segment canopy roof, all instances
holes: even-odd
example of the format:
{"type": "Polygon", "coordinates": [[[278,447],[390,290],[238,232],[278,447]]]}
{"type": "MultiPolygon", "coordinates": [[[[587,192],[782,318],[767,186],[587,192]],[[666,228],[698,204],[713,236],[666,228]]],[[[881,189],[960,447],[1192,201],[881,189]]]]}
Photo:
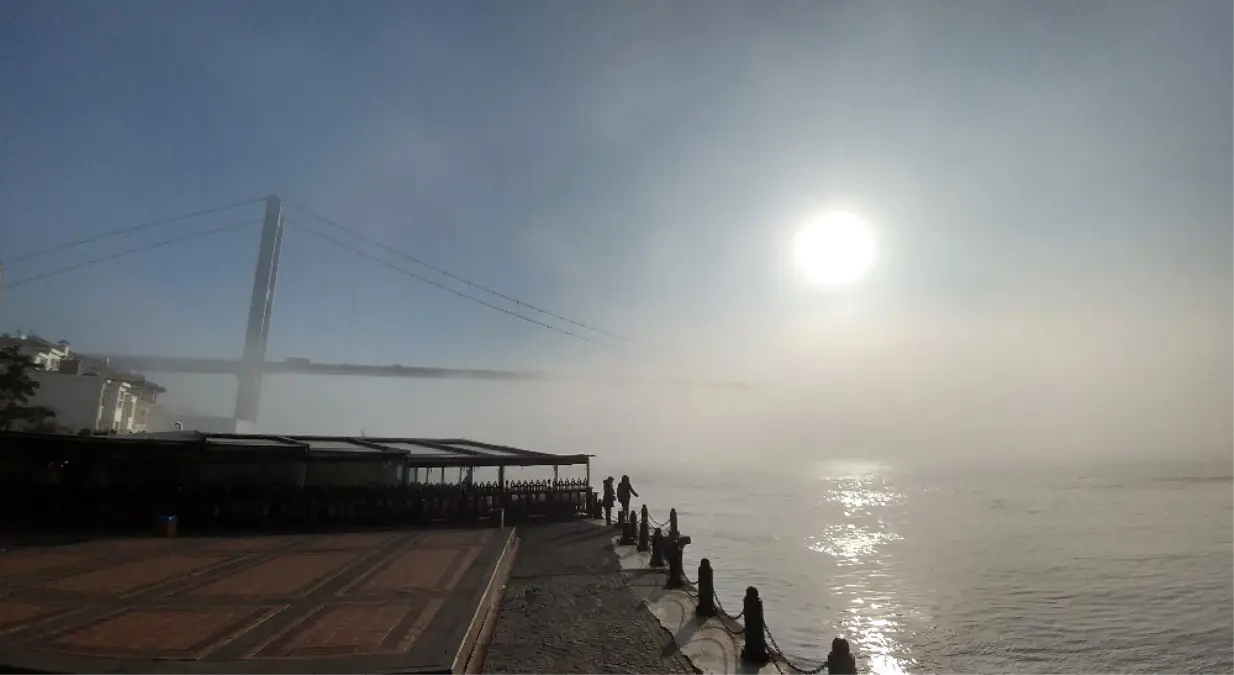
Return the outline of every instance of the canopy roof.
{"type": "Polygon", "coordinates": [[[269,458],[376,461],[398,461],[408,466],[432,467],[529,466],[560,466],[586,464],[591,456],[584,454],[560,455],[458,438],[446,439],[384,437],[353,437],[304,435],[284,436],[253,434],[233,434],[178,431],[172,432],[99,436],[79,436],[9,432],[0,433],[0,449],[52,444],[63,447],[95,447],[99,449],[170,450],[196,451],[211,456],[242,454],[250,458],[269,458]]]}

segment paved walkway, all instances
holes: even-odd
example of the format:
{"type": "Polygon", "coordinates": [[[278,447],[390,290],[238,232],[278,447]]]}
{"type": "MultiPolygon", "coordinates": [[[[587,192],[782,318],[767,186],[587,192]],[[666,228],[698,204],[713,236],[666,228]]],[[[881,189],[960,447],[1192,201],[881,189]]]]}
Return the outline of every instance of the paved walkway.
{"type": "Polygon", "coordinates": [[[403,531],[256,537],[107,540],[0,552],[0,666],[58,672],[266,673],[277,672],[448,672],[479,622],[474,618],[502,554],[507,550],[511,530],[407,530],[403,531]]]}
{"type": "Polygon", "coordinates": [[[518,527],[519,551],[503,601],[485,663],[486,673],[696,673],[691,662],[677,650],[669,632],[664,629],[626,582],[610,539],[616,531],[586,520],[518,527]]]}

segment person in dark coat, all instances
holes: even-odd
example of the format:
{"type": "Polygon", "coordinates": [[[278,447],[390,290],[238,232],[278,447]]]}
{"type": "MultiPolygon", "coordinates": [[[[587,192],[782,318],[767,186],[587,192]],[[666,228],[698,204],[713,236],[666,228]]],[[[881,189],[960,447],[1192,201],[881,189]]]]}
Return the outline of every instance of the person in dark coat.
{"type": "Polygon", "coordinates": [[[633,488],[628,475],[624,475],[617,487],[617,499],[621,504],[624,517],[628,521],[630,507],[631,495],[637,498],[638,494],[633,488]]]}
{"type": "Polygon", "coordinates": [[[616,499],[614,488],[614,478],[610,476],[603,481],[603,492],[602,503],[605,515],[606,525],[612,526],[612,509],[615,503],[616,499]]]}
{"type": "Polygon", "coordinates": [[[831,650],[827,657],[826,665],[828,673],[835,674],[855,675],[857,671],[855,660],[847,640],[837,637],[831,642],[831,650]]]}

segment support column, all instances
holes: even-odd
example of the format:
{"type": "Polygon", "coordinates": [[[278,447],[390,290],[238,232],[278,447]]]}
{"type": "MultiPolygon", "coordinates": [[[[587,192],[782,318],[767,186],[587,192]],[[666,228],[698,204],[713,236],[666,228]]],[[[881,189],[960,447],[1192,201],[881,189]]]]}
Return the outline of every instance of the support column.
{"type": "Polygon", "coordinates": [[[255,273],[243,356],[241,362],[235,412],[236,421],[256,422],[265,360],[283,230],[282,203],[278,197],[271,196],[266,199],[266,207],[259,252],[255,273]]]}

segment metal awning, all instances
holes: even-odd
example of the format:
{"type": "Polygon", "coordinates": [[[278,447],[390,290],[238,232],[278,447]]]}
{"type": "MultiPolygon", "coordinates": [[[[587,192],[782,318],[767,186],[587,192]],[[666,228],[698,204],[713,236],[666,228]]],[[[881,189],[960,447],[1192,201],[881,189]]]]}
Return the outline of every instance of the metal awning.
{"type": "Polygon", "coordinates": [[[192,451],[214,458],[243,457],[248,460],[275,459],[338,461],[394,461],[412,467],[568,466],[588,463],[590,454],[560,455],[458,438],[346,437],[341,436],[237,434],[176,431],[153,433],[99,436],[78,436],[13,432],[0,432],[0,449],[52,445],[82,449],[93,447],[103,450],[192,451]]]}

